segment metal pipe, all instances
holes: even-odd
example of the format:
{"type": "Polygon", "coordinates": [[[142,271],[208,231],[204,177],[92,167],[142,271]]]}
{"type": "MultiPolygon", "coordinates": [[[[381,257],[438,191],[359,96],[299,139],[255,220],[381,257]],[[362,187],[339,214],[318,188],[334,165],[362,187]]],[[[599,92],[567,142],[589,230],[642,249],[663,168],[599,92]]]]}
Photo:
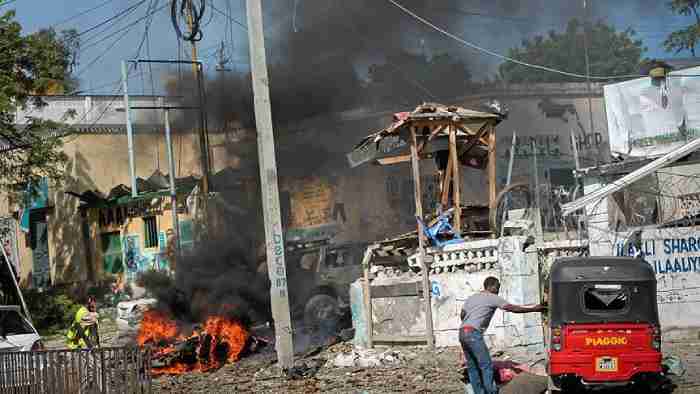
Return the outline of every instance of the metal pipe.
{"type": "Polygon", "coordinates": [[[123,95],[124,95],[125,119],[127,131],[128,148],[129,156],[129,166],[131,182],[132,197],[137,197],[138,193],[135,171],[134,154],[134,146],[132,124],[131,125],[128,89],[128,77],[127,62],[122,60],[123,95]]]}
{"type": "Polygon", "coordinates": [[[209,176],[210,168],[209,149],[206,125],[206,118],[205,99],[203,91],[204,85],[201,67],[201,63],[198,63],[200,69],[197,71],[196,76],[198,87],[198,96],[200,111],[200,121],[199,134],[200,156],[201,154],[200,162],[202,174],[202,204],[203,218],[205,233],[209,231],[209,203],[210,181],[209,176]]]}
{"type": "MultiPolygon", "coordinates": [[[[20,289],[16,279],[14,270],[11,266],[11,262],[8,257],[5,251],[4,247],[0,248],[3,257],[11,276],[15,289],[20,289]]],[[[24,298],[20,292],[18,292],[21,304],[27,319],[31,322],[32,321],[30,313],[26,305],[24,298]]]]}
{"type": "MultiPolygon", "coordinates": [[[[511,147],[508,168],[506,183],[505,187],[507,188],[511,183],[514,158],[514,150],[517,142],[516,131],[514,130],[513,134],[511,147]]],[[[504,198],[504,209],[502,214],[502,218],[500,231],[498,235],[502,236],[508,210],[509,201],[509,197],[507,194],[504,198]]],[[[495,206],[494,209],[498,209],[495,206]]]]}
{"type": "MultiPolygon", "coordinates": [[[[590,74],[590,65],[588,41],[588,35],[591,28],[589,15],[587,1],[583,0],[584,16],[584,29],[583,33],[584,53],[586,73],[586,81],[588,93],[587,98],[589,117],[589,133],[595,133],[593,116],[592,111],[592,90],[590,74]]],[[[598,161],[596,157],[596,166],[598,161]]]]}
{"type": "Polygon", "coordinates": [[[164,116],[166,144],[170,186],[172,219],[176,245],[176,257],[181,256],[181,249],[178,213],[177,212],[177,197],[175,181],[175,168],[172,145],[171,132],[169,117],[169,110],[165,108],[164,116]]]}
{"type": "Polygon", "coordinates": [[[536,206],[535,213],[535,228],[537,233],[536,236],[536,245],[539,246],[543,243],[543,234],[541,214],[540,188],[539,181],[539,171],[537,157],[537,149],[536,144],[534,138],[531,142],[532,151],[533,155],[534,179],[535,186],[534,186],[533,190],[535,194],[535,202],[536,206]]]}
{"type": "MultiPolygon", "coordinates": [[[[166,110],[172,110],[176,109],[185,110],[197,110],[201,108],[197,106],[174,106],[170,107],[158,106],[132,106],[128,109],[133,110],[157,110],[161,109],[166,110]]],[[[123,112],[126,110],[123,108],[116,108],[115,111],[118,112],[123,112]]]]}
{"type": "Polygon", "coordinates": [[[160,63],[183,64],[195,64],[201,66],[202,62],[198,61],[184,60],[167,60],[147,59],[132,59],[127,61],[130,63],[160,63]]]}

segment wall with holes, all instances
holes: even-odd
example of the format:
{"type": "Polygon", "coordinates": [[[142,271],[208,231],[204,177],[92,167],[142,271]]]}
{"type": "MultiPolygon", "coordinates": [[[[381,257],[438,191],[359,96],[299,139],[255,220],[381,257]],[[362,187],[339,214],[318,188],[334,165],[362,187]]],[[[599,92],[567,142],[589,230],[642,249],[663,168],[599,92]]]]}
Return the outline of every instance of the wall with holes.
{"type": "MultiPolygon", "coordinates": [[[[532,247],[526,248],[526,237],[505,237],[498,239],[468,242],[463,245],[453,245],[441,251],[429,250],[428,254],[433,260],[430,276],[434,332],[437,346],[458,346],[458,331],[461,324],[459,317],[463,301],[472,294],[482,290],[484,279],[489,276],[496,276],[502,281],[501,296],[515,304],[539,303],[539,278],[537,251],[532,247]]],[[[493,350],[507,350],[518,353],[536,353],[543,350],[541,314],[514,315],[497,311],[485,338],[493,350]]],[[[372,303],[373,336],[406,336],[423,335],[425,331],[425,315],[422,302],[418,302],[415,297],[373,298],[372,303]]],[[[398,268],[373,266],[374,278],[370,285],[375,286],[403,283],[416,283],[419,287],[421,279],[418,268],[410,272],[401,272],[398,268]]],[[[353,315],[357,321],[356,330],[366,327],[361,317],[364,312],[354,310],[353,315]]],[[[353,309],[362,308],[362,303],[353,303],[353,309]]],[[[357,338],[364,338],[368,334],[360,331],[357,338]]],[[[415,262],[409,259],[409,264],[415,266],[415,262]]],[[[353,288],[358,291],[357,285],[353,288]]]]}

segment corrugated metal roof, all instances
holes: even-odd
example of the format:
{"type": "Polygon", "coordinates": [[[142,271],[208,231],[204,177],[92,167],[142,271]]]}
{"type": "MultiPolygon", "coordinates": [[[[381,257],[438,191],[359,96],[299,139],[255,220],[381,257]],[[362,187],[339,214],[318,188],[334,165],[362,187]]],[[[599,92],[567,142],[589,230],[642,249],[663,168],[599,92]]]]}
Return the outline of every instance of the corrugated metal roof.
{"type": "MultiPolygon", "coordinates": [[[[405,130],[415,122],[424,122],[428,121],[443,122],[460,125],[456,132],[458,144],[464,144],[471,139],[477,136],[484,127],[490,124],[495,125],[499,123],[505,118],[505,114],[490,113],[472,110],[457,106],[450,106],[433,103],[424,103],[411,112],[401,112],[393,114],[393,123],[384,129],[364,137],[360,143],[356,145],[349,155],[360,154],[369,149],[372,144],[378,144],[387,137],[397,137],[405,139],[405,130]]],[[[422,138],[427,137],[427,141],[449,137],[449,129],[445,128],[428,137],[418,133],[417,137],[422,138]]],[[[355,166],[372,159],[365,158],[352,164],[355,166]]],[[[474,147],[481,145],[478,141],[474,147]]]]}

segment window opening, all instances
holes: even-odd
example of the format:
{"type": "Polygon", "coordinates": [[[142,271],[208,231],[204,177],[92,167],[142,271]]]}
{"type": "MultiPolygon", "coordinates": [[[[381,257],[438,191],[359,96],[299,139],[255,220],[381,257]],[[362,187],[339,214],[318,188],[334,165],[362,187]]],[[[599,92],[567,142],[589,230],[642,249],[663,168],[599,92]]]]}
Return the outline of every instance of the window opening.
{"type": "Polygon", "coordinates": [[[144,224],[144,248],[153,248],[158,247],[158,232],[157,221],[155,216],[152,216],[143,218],[144,224]]]}

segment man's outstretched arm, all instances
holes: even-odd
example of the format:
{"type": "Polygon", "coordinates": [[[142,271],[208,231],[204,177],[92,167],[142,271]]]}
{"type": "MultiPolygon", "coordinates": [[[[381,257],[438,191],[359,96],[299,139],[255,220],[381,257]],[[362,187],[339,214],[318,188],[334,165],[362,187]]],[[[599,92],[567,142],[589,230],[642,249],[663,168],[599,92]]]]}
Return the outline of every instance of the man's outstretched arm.
{"type": "Polygon", "coordinates": [[[521,313],[542,312],[548,308],[546,306],[541,304],[532,306],[525,306],[510,304],[505,304],[500,308],[506,311],[513,313],[521,313]]]}

